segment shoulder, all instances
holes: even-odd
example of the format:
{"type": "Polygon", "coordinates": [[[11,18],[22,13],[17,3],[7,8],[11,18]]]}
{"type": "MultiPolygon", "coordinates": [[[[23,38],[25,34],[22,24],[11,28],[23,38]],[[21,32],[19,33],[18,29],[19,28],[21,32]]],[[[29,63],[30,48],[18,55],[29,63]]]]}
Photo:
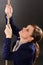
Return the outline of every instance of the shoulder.
{"type": "Polygon", "coordinates": [[[35,51],[35,48],[34,43],[33,43],[27,42],[29,43],[23,44],[21,45],[22,49],[24,49],[29,51],[29,50],[33,52],[35,51]]]}
{"type": "Polygon", "coordinates": [[[34,55],[35,52],[35,47],[34,43],[30,43],[29,42],[28,47],[34,55]]]}

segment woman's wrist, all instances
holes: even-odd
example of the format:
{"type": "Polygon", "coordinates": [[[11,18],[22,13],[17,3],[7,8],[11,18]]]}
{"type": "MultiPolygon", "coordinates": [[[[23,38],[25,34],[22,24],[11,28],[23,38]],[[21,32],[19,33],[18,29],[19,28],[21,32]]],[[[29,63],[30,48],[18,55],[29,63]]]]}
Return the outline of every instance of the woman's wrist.
{"type": "Polygon", "coordinates": [[[12,38],[12,36],[6,36],[6,38],[12,38]]]}

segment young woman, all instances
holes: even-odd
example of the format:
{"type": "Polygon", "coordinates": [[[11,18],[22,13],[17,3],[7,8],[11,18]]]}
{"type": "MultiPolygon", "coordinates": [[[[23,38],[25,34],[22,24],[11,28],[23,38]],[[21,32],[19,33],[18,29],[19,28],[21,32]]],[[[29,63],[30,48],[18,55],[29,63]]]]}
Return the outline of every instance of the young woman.
{"type": "Polygon", "coordinates": [[[3,47],[3,59],[6,60],[12,60],[14,63],[14,65],[31,65],[35,63],[36,57],[38,57],[39,53],[39,45],[35,43],[41,40],[42,38],[42,33],[43,33],[41,28],[40,28],[36,25],[31,24],[26,27],[24,27],[20,30],[21,29],[17,29],[19,28],[15,26],[12,18],[13,9],[11,5],[6,5],[5,11],[6,17],[6,26],[5,31],[4,31],[6,36],[3,47]],[[10,51],[10,47],[11,43],[12,33],[17,36],[17,38],[13,45],[13,47],[12,51],[10,51]],[[7,21],[7,15],[9,15],[10,20],[10,24],[8,26],[7,21]],[[37,54],[37,52],[38,52],[38,53],[37,54]]]}

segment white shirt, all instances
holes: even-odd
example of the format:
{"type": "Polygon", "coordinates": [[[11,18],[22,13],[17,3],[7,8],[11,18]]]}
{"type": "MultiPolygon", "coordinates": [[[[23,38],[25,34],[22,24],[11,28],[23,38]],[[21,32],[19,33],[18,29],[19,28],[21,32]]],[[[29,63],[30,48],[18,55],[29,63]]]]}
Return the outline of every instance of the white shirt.
{"type": "Polygon", "coordinates": [[[20,42],[20,40],[17,40],[17,41],[13,49],[13,52],[18,50],[19,48],[19,47],[24,43],[20,42]]]}

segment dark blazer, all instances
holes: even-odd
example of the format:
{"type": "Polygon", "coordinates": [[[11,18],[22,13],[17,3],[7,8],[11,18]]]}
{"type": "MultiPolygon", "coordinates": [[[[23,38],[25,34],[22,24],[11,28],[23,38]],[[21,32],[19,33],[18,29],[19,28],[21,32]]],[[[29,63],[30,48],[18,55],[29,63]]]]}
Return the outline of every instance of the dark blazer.
{"type": "MultiPolygon", "coordinates": [[[[32,65],[35,51],[35,48],[33,42],[28,42],[24,44],[21,45],[17,51],[13,52],[10,51],[11,39],[9,38],[5,38],[4,44],[3,47],[2,56],[4,60],[12,60],[14,63],[14,65],[32,65]]],[[[17,36],[16,42],[19,36],[18,32],[20,31],[14,24],[12,17],[10,19],[10,23],[12,28],[13,34],[17,36]]],[[[7,17],[6,19],[6,25],[7,23],[7,17]]],[[[14,43],[15,45],[15,42],[14,43]]]]}

